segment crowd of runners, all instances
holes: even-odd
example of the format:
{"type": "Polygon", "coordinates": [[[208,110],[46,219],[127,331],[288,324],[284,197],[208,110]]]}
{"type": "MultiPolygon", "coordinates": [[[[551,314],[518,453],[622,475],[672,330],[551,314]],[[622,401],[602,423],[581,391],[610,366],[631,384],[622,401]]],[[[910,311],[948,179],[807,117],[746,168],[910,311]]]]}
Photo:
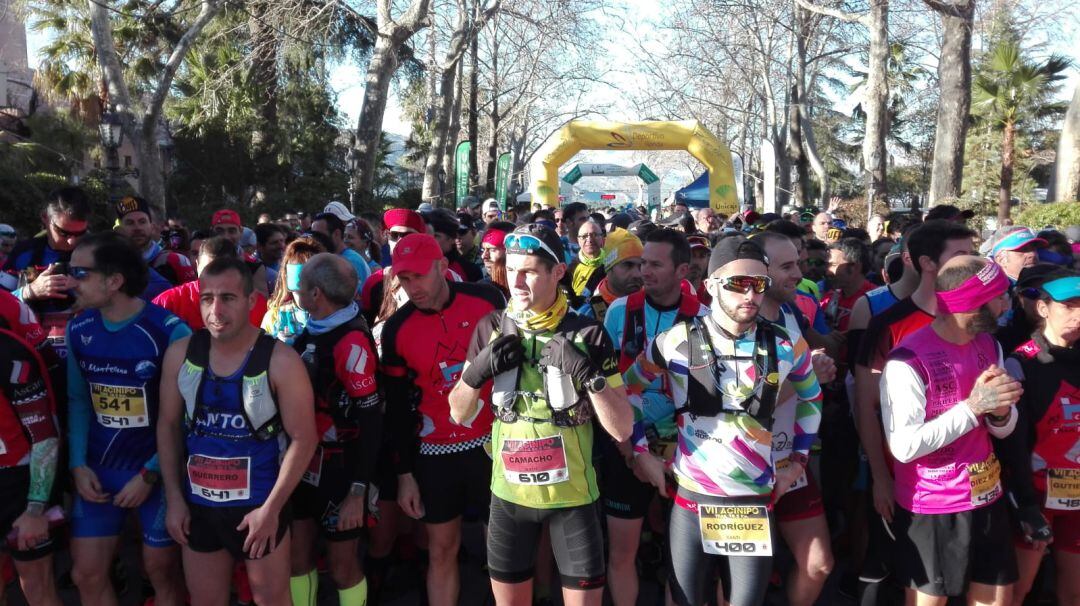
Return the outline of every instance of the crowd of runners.
{"type": "Polygon", "coordinates": [[[422,560],[424,603],[453,606],[463,599],[459,559],[464,522],[482,523],[492,603],[511,606],[551,603],[556,585],[566,605],[639,604],[642,580],[659,581],[669,604],[757,606],[773,593],[792,606],[815,604],[841,557],[847,573],[836,584],[859,604],[940,604],[965,595],[969,604],[1080,603],[1080,230],[1009,226],[983,234],[967,211],[941,204],[922,215],[875,216],[860,227],[824,212],[720,214],[676,205],[663,219],[636,209],[592,211],[582,203],[501,212],[494,200],[468,200],[458,212],[428,206],[354,215],[339,202],[246,226],[239,212],[225,207],[205,217],[158,218],[144,199],[126,196],[114,203],[114,229],[90,233],[91,203],[73,186],[50,194],[37,236],[0,225],[0,530],[6,534],[3,569],[31,606],[61,604],[59,587],[73,584],[83,605],[116,605],[115,568],[121,546],[139,544],[148,597],[157,605],[317,604],[330,582],[342,606],[385,603],[385,579],[410,556],[422,560]]]}

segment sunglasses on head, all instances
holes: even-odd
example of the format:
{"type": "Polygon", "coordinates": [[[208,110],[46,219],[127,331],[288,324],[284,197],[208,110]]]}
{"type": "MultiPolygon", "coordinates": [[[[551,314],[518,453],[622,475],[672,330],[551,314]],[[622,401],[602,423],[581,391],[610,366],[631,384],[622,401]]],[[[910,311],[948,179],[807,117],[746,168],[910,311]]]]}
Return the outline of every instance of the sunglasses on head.
{"type": "Polygon", "coordinates": [[[88,230],[87,228],[80,230],[74,231],[66,230],[60,227],[54,222],[52,226],[62,238],[75,238],[80,237],[86,234],[88,230]]]}
{"type": "Polygon", "coordinates": [[[758,294],[764,293],[768,289],[771,284],[771,278],[764,276],[737,275],[720,278],[716,278],[713,280],[723,288],[723,289],[741,294],[746,294],[752,290],[758,294]]]}
{"type": "Polygon", "coordinates": [[[524,252],[527,254],[533,254],[538,250],[542,250],[549,254],[551,258],[559,262],[563,261],[559,255],[558,255],[538,237],[530,234],[523,234],[511,233],[504,239],[504,244],[508,252],[524,252]]]}
{"type": "Polygon", "coordinates": [[[96,271],[96,268],[77,266],[69,266],[68,275],[75,279],[80,281],[86,279],[90,273],[96,271]]]}

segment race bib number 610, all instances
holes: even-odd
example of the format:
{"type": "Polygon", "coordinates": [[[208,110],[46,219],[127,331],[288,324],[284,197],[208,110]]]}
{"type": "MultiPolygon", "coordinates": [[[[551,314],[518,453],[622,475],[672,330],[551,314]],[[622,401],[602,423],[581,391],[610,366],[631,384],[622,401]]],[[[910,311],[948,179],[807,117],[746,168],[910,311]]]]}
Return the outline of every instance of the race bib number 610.
{"type": "Polygon", "coordinates": [[[553,437],[525,440],[504,439],[500,454],[504,468],[504,477],[508,483],[522,485],[548,485],[568,481],[569,475],[562,435],[553,437]]]}

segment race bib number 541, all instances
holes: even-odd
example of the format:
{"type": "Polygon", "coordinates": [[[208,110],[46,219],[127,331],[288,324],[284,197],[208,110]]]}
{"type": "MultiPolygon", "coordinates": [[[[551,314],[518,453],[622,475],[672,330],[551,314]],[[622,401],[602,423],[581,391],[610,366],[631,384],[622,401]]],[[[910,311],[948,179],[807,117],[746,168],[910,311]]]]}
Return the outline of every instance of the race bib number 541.
{"type": "Polygon", "coordinates": [[[758,556],[765,557],[773,555],[767,506],[727,506],[698,504],[700,529],[704,551],[709,554],[724,555],[758,556]]]}
{"type": "Polygon", "coordinates": [[[99,423],[105,427],[120,429],[143,427],[149,427],[144,387],[138,386],[120,386],[91,383],[90,388],[91,401],[99,423]]]}
{"type": "Polygon", "coordinates": [[[202,455],[190,455],[187,464],[188,476],[193,494],[211,502],[227,502],[247,499],[250,495],[250,457],[228,458],[221,458],[202,455]]]}
{"type": "Polygon", "coordinates": [[[503,463],[505,480],[513,484],[526,485],[548,485],[568,481],[569,475],[562,435],[553,437],[525,440],[504,439],[500,454],[503,463]]]}

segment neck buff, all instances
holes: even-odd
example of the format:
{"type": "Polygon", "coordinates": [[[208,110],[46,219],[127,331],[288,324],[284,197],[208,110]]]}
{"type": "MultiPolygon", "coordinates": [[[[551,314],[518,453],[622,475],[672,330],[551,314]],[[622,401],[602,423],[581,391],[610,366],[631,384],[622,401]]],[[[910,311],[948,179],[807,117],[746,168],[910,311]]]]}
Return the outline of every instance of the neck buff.
{"type": "Polygon", "coordinates": [[[325,318],[318,320],[309,316],[306,326],[306,330],[313,335],[321,335],[355,318],[359,312],[359,305],[354,301],[347,307],[337,310],[325,318]]]}
{"type": "Polygon", "coordinates": [[[1009,280],[999,265],[993,262],[988,263],[976,274],[967,279],[959,287],[946,291],[939,291],[936,294],[938,313],[964,313],[976,311],[983,305],[1006,292],[1009,287],[1009,280]]]}
{"type": "Polygon", "coordinates": [[[143,259],[148,263],[152,262],[160,253],[162,249],[161,245],[156,241],[151,240],[149,244],[148,248],[143,254],[143,259]]]}
{"type": "Polygon", "coordinates": [[[581,294],[589,280],[597,269],[603,267],[603,255],[593,258],[587,257],[583,250],[578,252],[579,263],[575,267],[572,278],[572,287],[575,294],[581,294]]]}
{"type": "Polygon", "coordinates": [[[615,301],[615,300],[620,297],[611,291],[608,279],[604,278],[597,286],[597,292],[603,299],[609,305],[615,301]]]}
{"type": "Polygon", "coordinates": [[[513,300],[507,310],[507,315],[520,329],[531,332],[549,332],[554,330],[561,322],[568,310],[568,300],[562,290],[558,290],[556,298],[552,306],[542,312],[536,312],[528,310],[515,310],[513,300]]]}

